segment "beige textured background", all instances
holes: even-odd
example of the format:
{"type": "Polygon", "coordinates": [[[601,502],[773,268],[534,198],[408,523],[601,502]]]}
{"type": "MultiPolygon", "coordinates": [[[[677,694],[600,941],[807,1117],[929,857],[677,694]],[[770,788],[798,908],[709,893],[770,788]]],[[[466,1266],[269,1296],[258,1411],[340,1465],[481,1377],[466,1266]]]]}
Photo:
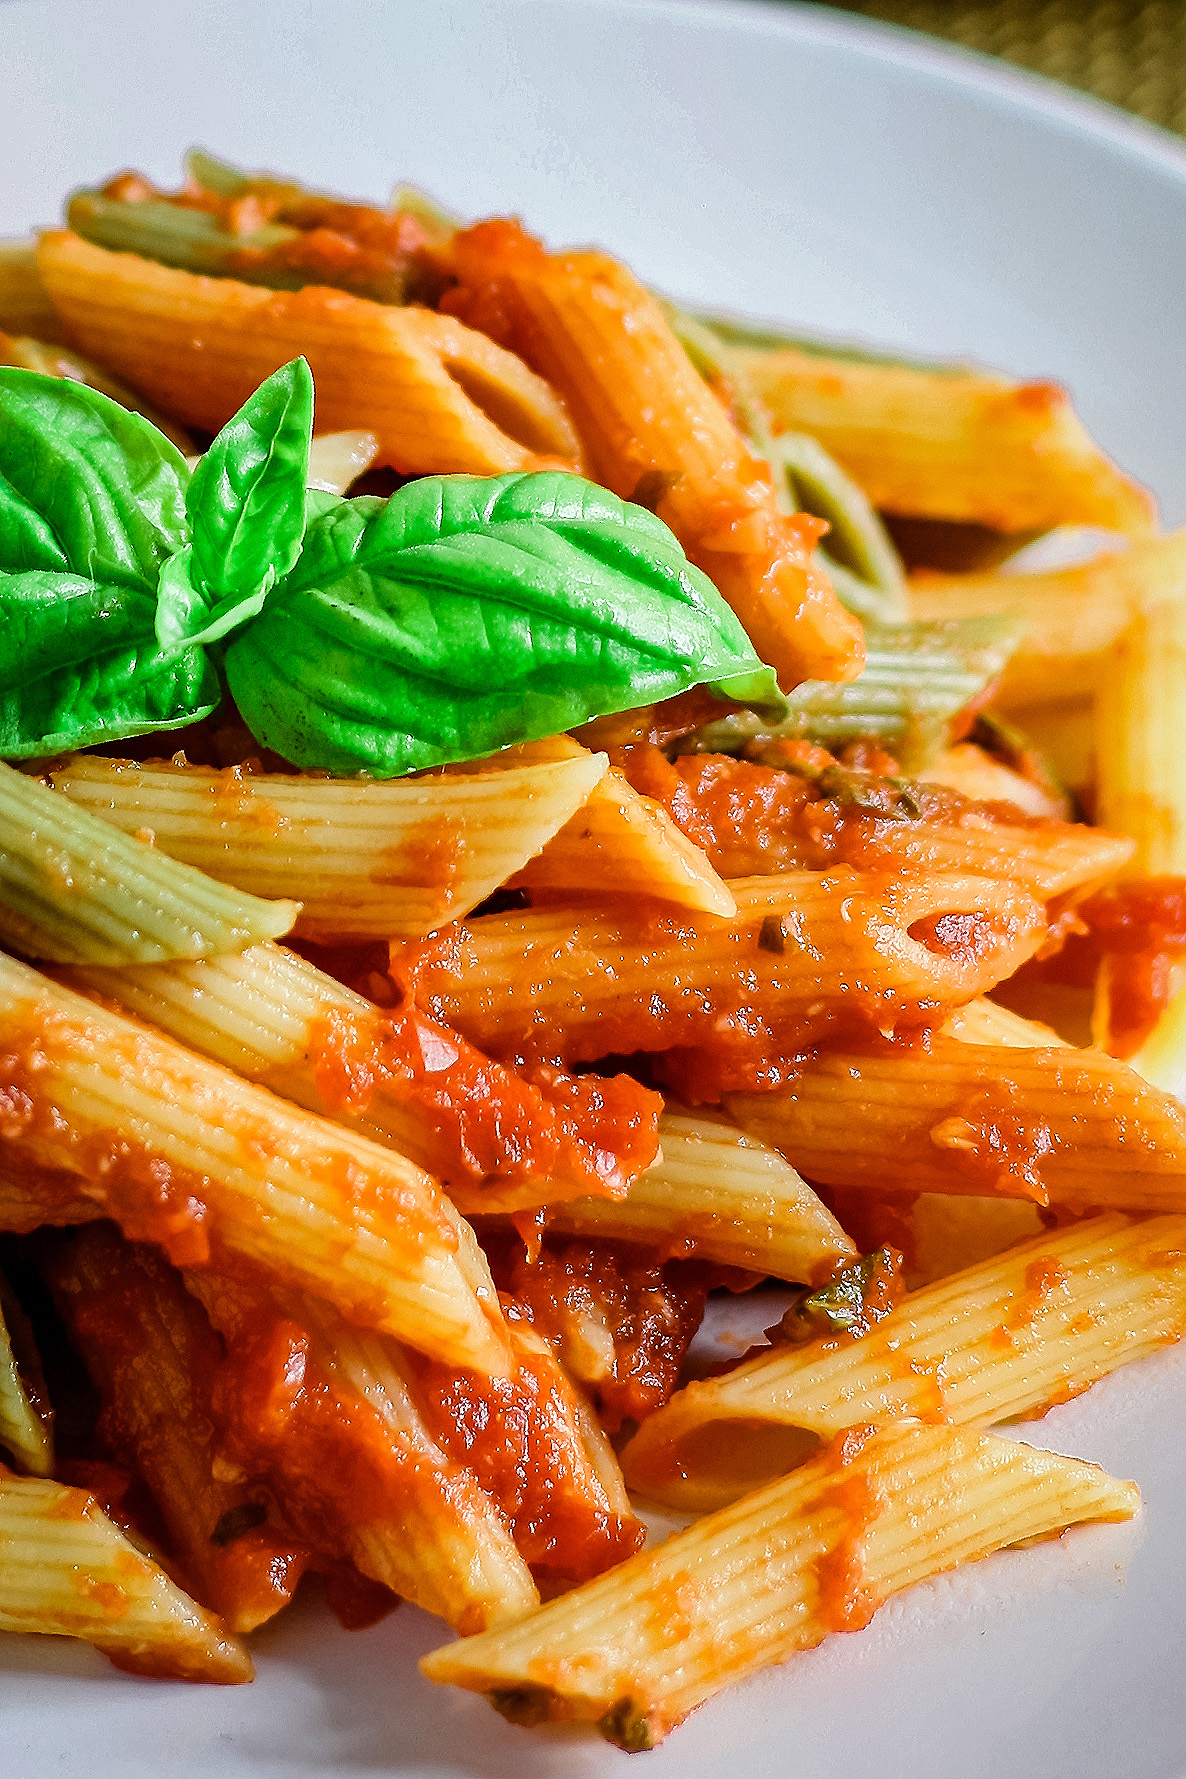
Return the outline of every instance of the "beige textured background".
{"type": "Polygon", "coordinates": [[[1003,58],[1092,93],[1186,137],[1186,0],[978,0],[854,0],[840,9],[907,26],[1003,58]]]}

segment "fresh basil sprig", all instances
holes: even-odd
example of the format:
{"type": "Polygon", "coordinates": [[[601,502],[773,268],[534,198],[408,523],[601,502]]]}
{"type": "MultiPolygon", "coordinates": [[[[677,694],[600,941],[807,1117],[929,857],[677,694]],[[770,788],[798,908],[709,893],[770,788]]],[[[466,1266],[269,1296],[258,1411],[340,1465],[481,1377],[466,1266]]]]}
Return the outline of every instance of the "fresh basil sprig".
{"type": "Polygon", "coordinates": [[[271,376],[220,433],[193,474],[156,428],[92,390],[23,371],[0,370],[0,756],[23,757],[188,723],[212,710],[220,697],[219,664],[255,738],[301,766],[386,777],[487,753],[705,684],[775,720],[787,709],[772,670],[762,665],[733,614],[656,516],[574,476],[544,473],[485,478],[435,475],[407,485],[389,499],[307,496],[306,487],[314,389],[303,358],[271,376]]]}
{"type": "Polygon", "coordinates": [[[431,477],[409,484],[387,500],[342,500],[311,522],[298,564],[252,624],[229,644],[225,659],[228,682],[244,719],[257,737],[298,764],[387,777],[443,762],[482,756],[517,741],[549,735],[597,716],[651,702],[705,682],[720,685],[723,695],[769,708],[783,705],[773,671],[762,666],[733,614],[656,516],[572,475],[536,472],[491,478],[431,477]]]}

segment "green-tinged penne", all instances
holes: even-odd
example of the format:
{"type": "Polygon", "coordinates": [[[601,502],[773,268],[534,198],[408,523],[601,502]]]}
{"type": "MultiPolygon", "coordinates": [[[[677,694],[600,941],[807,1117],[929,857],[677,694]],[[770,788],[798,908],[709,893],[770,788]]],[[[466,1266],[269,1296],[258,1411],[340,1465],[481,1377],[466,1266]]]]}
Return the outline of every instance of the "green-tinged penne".
{"type": "Polygon", "coordinates": [[[439,1649],[420,1661],[426,1677],[483,1693],[503,1715],[524,1725],[551,1721],[588,1723],[629,1752],[651,1748],[692,1710],[730,1682],[819,1643],[830,1631],[862,1629],[885,1599],[920,1580],[1009,1545],[1054,1534],[1079,1521],[1129,1518],[1139,1508],[1139,1490],[1091,1465],[988,1435],[909,1423],[885,1430],[855,1429],[791,1475],[709,1516],[541,1609],[517,1625],[439,1649]]]}
{"type": "Polygon", "coordinates": [[[815,1282],[856,1257],[857,1249],[831,1213],[780,1154],[721,1119],[696,1115],[671,1104],[660,1121],[661,1160],[639,1177],[622,1200],[582,1198],[546,1207],[549,1231],[641,1243],[666,1254],[699,1258],[790,1281],[815,1282]]]}
{"type": "Polygon", "coordinates": [[[49,1476],[53,1466],[52,1413],[45,1391],[31,1326],[4,1277],[0,1273],[0,1446],[21,1471],[38,1476],[49,1476]]]}
{"type": "Polygon", "coordinates": [[[522,867],[571,819],[607,771],[606,756],[580,750],[565,759],[535,761],[498,770],[437,773],[393,782],[259,773],[238,766],[224,771],[156,762],[145,765],[81,755],[46,776],[64,800],[130,833],[150,831],[158,851],[259,896],[289,896],[302,903],[296,930],[311,938],[417,936],[467,913],[522,867]]]}
{"type": "Polygon", "coordinates": [[[78,1637],[91,1643],[127,1673],[234,1685],[252,1680],[255,1671],[247,1650],[214,1616],[187,1595],[102,1512],[92,1495],[47,1479],[17,1477],[0,1470],[0,1630],[78,1637]]]}
{"type": "Polygon", "coordinates": [[[42,1222],[53,1222],[66,1203],[88,1198],[133,1238],[161,1245],[175,1263],[204,1267],[219,1262],[268,1270],[289,1286],[328,1297],[359,1322],[389,1331],[432,1354],[483,1371],[500,1371],[509,1357],[494,1289],[471,1231],[428,1175],[398,1154],[324,1119],[315,1117],[120,1013],[101,1007],[0,953],[0,1016],[6,1033],[0,1083],[16,1110],[0,1136],[0,1169],[43,1200],[42,1222]]]}
{"type": "Polygon", "coordinates": [[[1186,597],[1152,603],[1131,622],[1114,644],[1098,682],[1095,700],[1096,811],[1101,824],[1133,837],[1137,847],[1127,874],[1134,876],[1186,875],[1186,597]]]}
{"type": "Polygon", "coordinates": [[[229,887],[155,849],[142,835],[121,832],[107,820],[58,796],[40,781],[0,763],[0,940],[31,956],[54,963],[141,964],[176,958],[192,959],[240,951],[250,945],[288,933],[298,912],[291,900],[268,901],[229,887]]]}
{"type": "Polygon", "coordinates": [[[627,1480],[635,1491],[685,1512],[709,1511],[788,1470],[849,1425],[883,1425],[904,1417],[983,1427],[1036,1413],[1080,1393],[1114,1369],[1180,1338],[1186,1328],[1186,1215],[1132,1221],[1111,1213],[1031,1239],[992,1259],[915,1291],[856,1338],[841,1335],[799,1345],[778,1344],[721,1376],[689,1384],[642,1425],[622,1456],[627,1480]]]}
{"type": "Polygon", "coordinates": [[[685,751],[736,752],[755,743],[806,738],[835,751],[853,740],[874,738],[893,753],[906,772],[920,772],[948,746],[953,719],[999,678],[1023,631],[1011,616],[994,616],[866,626],[866,659],[861,675],[846,684],[806,681],[789,693],[790,715],[774,729],[752,713],[740,712],[711,721],[684,743],[685,751]]]}

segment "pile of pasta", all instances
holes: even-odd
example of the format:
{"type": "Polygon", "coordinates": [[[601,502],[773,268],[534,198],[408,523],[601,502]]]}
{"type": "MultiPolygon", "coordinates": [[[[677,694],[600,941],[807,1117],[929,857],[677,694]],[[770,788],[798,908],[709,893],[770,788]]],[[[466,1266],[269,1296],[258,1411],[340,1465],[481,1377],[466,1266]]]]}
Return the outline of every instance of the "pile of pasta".
{"type": "Polygon", "coordinates": [[[963,367],[904,364],[678,311],[603,252],[550,252],[510,221],[463,227],[411,192],[378,211],[196,157],[179,195],[130,174],[71,201],[67,226],[0,251],[0,360],[87,382],[155,418],[193,455],[267,374],[303,353],[317,380],[317,485],[382,493],[415,476],[564,465],[657,512],[731,605],[789,697],[782,724],[696,691],[478,760],[388,781],[300,772],[255,748],[231,707],[180,735],[0,768],[0,1448],[0,1629],[84,1637],[127,1670],[227,1683],[252,1678],[245,1637],[283,1608],[307,1571],[355,1627],[406,1599],[460,1634],[422,1661],[423,1675],[479,1692],[516,1723],[585,1722],[625,1749],[646,1749],[724,1684],[867,1620],[898,1589],[997,1549],[1138,1510],[1137,1485],[990,1430],[1065,1400],[1186,1330],[1186,537],[1158,532],[1151,501],[1094,446],[1060,390],[963,367]],[[686,1359],[711,1294],[776,1284],[766,1343],[709,1376],[686,1359]],[[1095,534],[1076,566],[1027,568],[1023,547],[1070,526],[1095,534]],[[683,1515],[683,1530],[646,1545],[640,1506],[683,1515]]]}

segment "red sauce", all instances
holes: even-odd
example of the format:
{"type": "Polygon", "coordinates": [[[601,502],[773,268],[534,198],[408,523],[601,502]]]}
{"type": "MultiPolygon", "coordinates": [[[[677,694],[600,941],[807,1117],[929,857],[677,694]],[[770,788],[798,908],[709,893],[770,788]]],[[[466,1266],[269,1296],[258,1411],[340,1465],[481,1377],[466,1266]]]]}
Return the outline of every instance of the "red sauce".
{"type": "Polygon", "coordinates": [[[1022,814],[1011,804],[978,804],[940,787],[912,784],[906,793],[871,772],[845,767],[808,742],[777,743],[768,752],[778,755],[777,763],[766,764],[714,754],[685,755],[671,762],[648,737],[609,747],[611,759],[637,790],[661,803],[688,838],[705,850],[716,869],[727,879],[795,868],[824,869],[841,862],[863,869],[885,869],[907,861],[925,868],[944,868],[948,854],[939,851],[938,831],[989,824],[1042,833],[1066,833],[1068,824],[1022,814]]]}
{"type": "Polygon", "coordinates": [[[1023,967],[1024,978],[1090,989],[1103,967],[1108,969],[1109,1028],[1106,1037],[1108,1052],[1123,1059],[1132,1055],[1151,1032],[1173,991],[1173,966],[1186,957],[1186,878],[1166,877],[1125,882],[1108,887],[1074,906],[1075,924],[1060,947],[1023,967]]]}
{"type": "Polygon", "coordinates": [[[528,1077],[485,1056],[457,1033],[409,1006],[387,1014],[364,1015],[332,1007],[310,1025],[309,1050],[318,1090],[327,1113],[382,1116],[384,1102],[415,1113],[414,1141],[403,1145],[413,1158],[453,1189],[476,1189],[464,1206],[475,1210],[509,1188],[547,1181],[551,1198],[596,1194],[620,1197],[657,1156],[660,1098],[626,1076],[575,1078],[554,1067],[538,1066],[528,1077]]]}
{"type": "Polygon", "coordinates": [[[992,1082],[958,1105],[949,1116],[935,1124],[930,1131],[930,1142],[950,1154],[959,1172],[974,1182],[986,1194],[1000,1193],[1030,1198],[1040,1205],[1048,1198],[1042,1180],[1042,1160],[1055,1151],[1058,1141],[1052,1126],[1043,1119],[1029,1116],[1016,1104],[1016,1089],[1007,1081],[992,1082]]]}
{"type": "Polygon", "coordinates": [[[603,1424],[613,1431],[627,1421],[640,1421],[666,1403],[674,1389],[685,1354],[700,1323],[713,1274],[700,1265],[662,1260],[644,1247],[607,1241],[545,1236],[533,1258],[514,1237],[487,1236],[485,1242],[496,1284],[513,1296],[535,1328],[548,1339],[567,1368],[592,1396],[603,1424]]]}
{"type": "MultiPolygon", "coordinates": [[[[840,1509],[844,1520],[838,1541],[815,1562],[818,1592],[817,1613],[825,1628],[836,1631],[856,1631],[867,1625],[883,1601],[871,1588],[866,1571],[864,1541],[869,1528],[887,1503],[868,1475],[858,1470],[831,1483],[820,1496],[816,1507],[840,1509]]],[[[842,1471],[858,1461],[865,1445],[876,1429],[857,1427],[840,1434],[829,1449],[828,1458],[842,1471]]]]}
{"type": "Polygon", "coordinates": [[[614,1510],[584,1446],[574,1390],[545,1344],[533,1340],[517,1320],[515,1303],[505,1303],[517,1362],[513,1377],[495,1379],[452,1369],[410,1354],[417,1377],[421,1407],[431,1432],[449,1456],[470,1469],[506,1519],[519,1551],[547,1592],[590,1578],[633,1553],[643,1541],[644,1529],[634,1517],[614,1510]]]}

